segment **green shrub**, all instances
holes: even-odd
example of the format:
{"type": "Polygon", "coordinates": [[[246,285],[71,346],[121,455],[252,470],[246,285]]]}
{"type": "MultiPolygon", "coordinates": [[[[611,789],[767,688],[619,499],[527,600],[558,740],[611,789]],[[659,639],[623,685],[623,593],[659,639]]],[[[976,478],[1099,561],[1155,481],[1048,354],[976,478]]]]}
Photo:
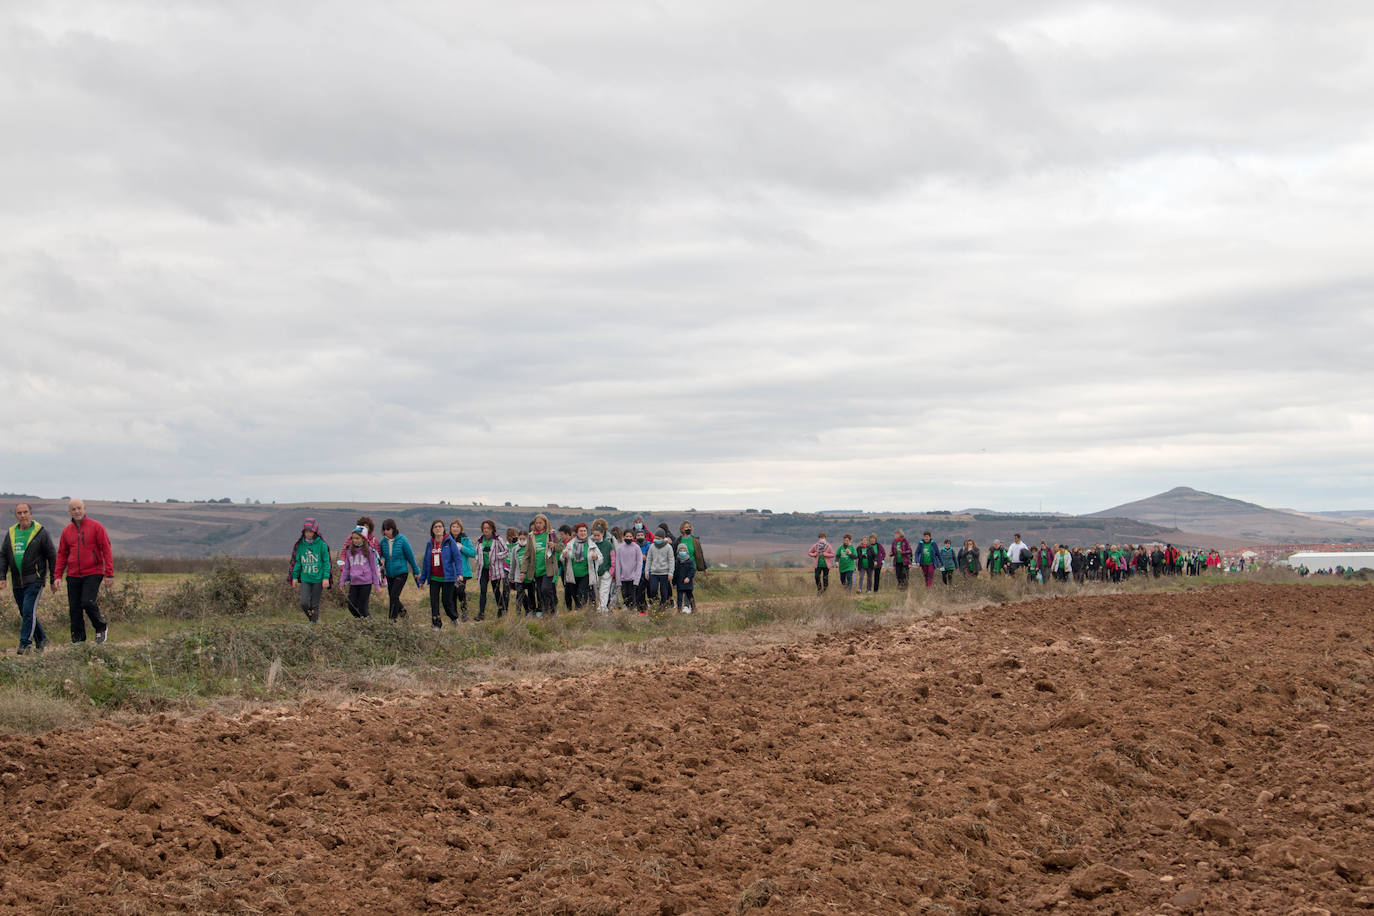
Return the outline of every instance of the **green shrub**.
{"type": "Polygon", "coordinates": [[[159,598],[154,607],[154,612],[160,616],[175,619],[196,619],[210,617],[239,617],[254,613],[280,609],[289,590],[284,586],[278,588],[261,576],[248,573],[233,560],[225,560],[211,571],[183,580],[171,591],[159,598]]]}

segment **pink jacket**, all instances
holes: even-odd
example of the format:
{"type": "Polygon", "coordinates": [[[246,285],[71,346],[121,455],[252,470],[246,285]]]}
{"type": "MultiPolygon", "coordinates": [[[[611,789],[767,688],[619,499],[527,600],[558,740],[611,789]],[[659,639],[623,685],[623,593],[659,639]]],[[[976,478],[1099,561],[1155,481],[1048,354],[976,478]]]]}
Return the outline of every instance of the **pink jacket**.
{"type": "Polygon", "coordinates": [[[818,566],[823,565],[827,568],[832,567],[836,556],[834,547],[826,540],[819,540],[809,549],[808,553],[811,558],[820,560],[823,559],[825,563],[818,562],[818,566]]]}

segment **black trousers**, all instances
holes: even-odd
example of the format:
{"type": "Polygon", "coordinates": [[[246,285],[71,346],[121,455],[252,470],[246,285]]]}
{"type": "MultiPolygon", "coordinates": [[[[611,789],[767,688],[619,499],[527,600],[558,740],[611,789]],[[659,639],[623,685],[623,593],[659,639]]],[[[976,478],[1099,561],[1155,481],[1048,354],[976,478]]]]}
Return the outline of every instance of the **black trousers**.
{"type": "Polygon", "coordinates": [[[69,608],[71,639],[73,643],[86,641],[85,617],[88,617],[97,634],[107,629],[107,621],[101,616],[98,606],[98,593],[104,575],[96,574],[76,577],[67,575],[66,579],[69,608]]]}
{"type": "Polygon", "coordinates": [[[876,593],[879,589],[882,570],[882,567],[875,565],[872,571],[872,591],[876,593]]]}
{"type": "Polygon", "coordinates": [[[640,600],[640,593],[639,584],[633,581],[622,581],[621,586],[622,599],[626,609],[633,608],[643,610],[645,606],[640,600]]]}
{"type": "Polygon", "coordinates": [[[818,593],[822,593],[828,589],[829,567],[817,566],[814,571],[814,575],[815,583],[818,593]]]}
{"type": "Polygon", "coordinates": [[[456,603],[456,593],[454,583],[429,579],[431,617],[432,623],[438,626],[441,622],[440,609],[450,620],[456,622],[458,618],[456,603]]]}
{"type": "Polygon", "coordinates": [[[590,574],[576,577],[574,588],[574,599],[575,607],[579,609],[594,601],[594,597],[591,593],[590,582],[590,574]]]}
{"type": "Polygon", "coordinates": [[[491,579],[489,568],[481,571],[479,582],[479,594],[477,620],[484,620],[487,601],[488,586],[492,595],[492,599],[496,607],[498,618],[504,611],[502,589],[503,579],[491,579]]]}
{"type": "Polygon", "coordinates": [[[347,599],[349,612],[356,618],[369,618],[370,614],[368,609],[373,586],[369,584],[362,585],[350,585],[347,599]]]}
{"type": "Polygon", "coordinates": [[[954,570],[950,569],[943,569],[942,567],[941,572],[942,583],[946,585],[952,584],[954,576],[954,570]]]}
{"type": "Polygon", "coordinates": [[[904,564],[894,565],[897,585],[900,589],[907,589],[909,582],[909,566],[904,564]]]}
{"type": "Polygon", "coordinates": [[[409,578],[409,573],[402,573],[397,576],[388,577],[389,615],[389,619],[395,620],[407,613],[401,601],[403,589],[409,578]]]}

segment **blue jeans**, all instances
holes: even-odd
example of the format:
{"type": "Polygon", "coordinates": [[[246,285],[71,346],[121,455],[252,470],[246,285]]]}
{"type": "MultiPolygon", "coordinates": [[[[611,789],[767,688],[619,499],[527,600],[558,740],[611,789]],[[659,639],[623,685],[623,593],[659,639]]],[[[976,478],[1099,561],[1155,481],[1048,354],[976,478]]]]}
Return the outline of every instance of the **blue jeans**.
{"type": "Polygon", "coordinates": [[[20,610],[21,619],[20,648],[27,647],[36,643],[46,643],[48,638],[35,614],[37,602],[42,590],[42,582],[26,587],[12,586],[13,597],[20,610]]]}

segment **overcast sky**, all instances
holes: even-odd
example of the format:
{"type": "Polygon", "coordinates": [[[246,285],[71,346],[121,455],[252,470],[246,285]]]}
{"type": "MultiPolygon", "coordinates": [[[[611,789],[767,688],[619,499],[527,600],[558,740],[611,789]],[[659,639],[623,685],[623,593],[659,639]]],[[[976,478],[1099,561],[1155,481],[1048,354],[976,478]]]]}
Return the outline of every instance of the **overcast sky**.
{"type": "Polygon", "coordinates": [[[1179,485],[1301,509],[1370,508],[1374,472],[1374,3],[1273,1],[822,3],[680,0],[608,2],[5,2],[0,9],[0,339],[5,343],[3,489],[47,496],[550,502],[664,508],[1097,510],[1179,485]]]}

